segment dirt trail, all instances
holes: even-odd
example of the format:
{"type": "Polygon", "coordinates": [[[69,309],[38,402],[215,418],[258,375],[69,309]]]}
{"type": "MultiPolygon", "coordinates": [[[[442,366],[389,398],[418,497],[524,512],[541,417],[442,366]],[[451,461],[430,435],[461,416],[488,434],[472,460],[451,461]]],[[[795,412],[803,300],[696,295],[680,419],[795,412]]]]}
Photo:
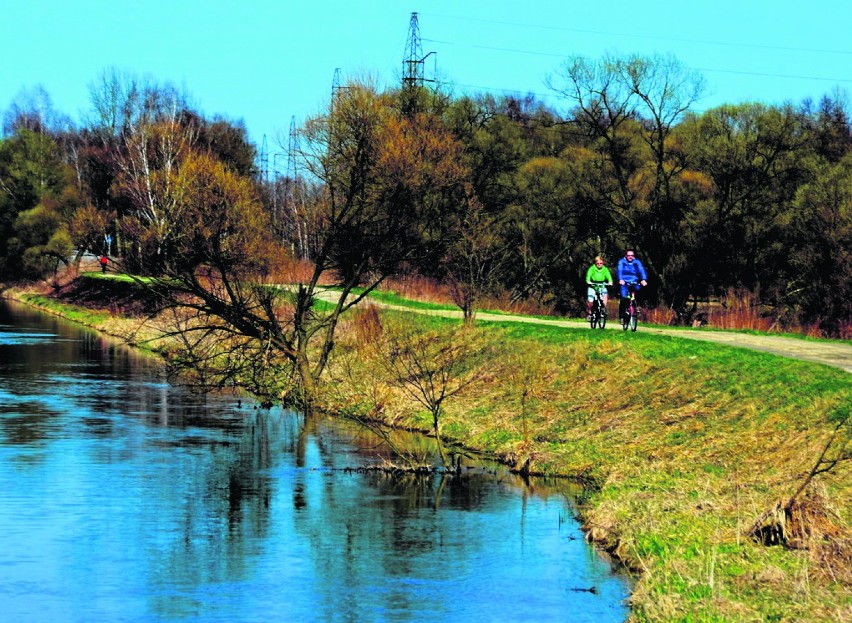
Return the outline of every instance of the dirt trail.
{"type": "MultiPolygon", "coordinates": [[[[693,329],[673,329],[640,325],[639,332],[719,343],[737,347],[762,351],[781,356],[823,364],[841,369],[848,373],[852,373],[852,343],[807,340],[780,336],[746,334],[742,333],[693,329]]],[[[478,321],[501,322],[519,322],[546,325],[578,330],[591,330],[585,322],[574,319],[544,319],[525,316],[479,312],[476,317],[478,321]]],[[[386,308],[452,318],[461,318],[461,312],[454,310],[426,310],[394,305],[380,304],[371,300],[371,304],[386,308]]],[[[622,331],[621,326],[610,319],[607,329],[622,331]]]]}

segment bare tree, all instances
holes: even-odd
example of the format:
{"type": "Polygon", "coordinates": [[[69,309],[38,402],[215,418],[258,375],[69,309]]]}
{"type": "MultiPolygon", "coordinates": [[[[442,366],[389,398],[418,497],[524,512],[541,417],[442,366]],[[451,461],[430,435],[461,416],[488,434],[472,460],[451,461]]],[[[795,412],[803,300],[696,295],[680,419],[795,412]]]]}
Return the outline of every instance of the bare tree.
{"type": "Polygon", "coordinates": [[[502,239],[498,218],[487,214],[476,197],[470,195],[467,201],[468,209],[459,219],[455,228],[455,236],[450,245],[444,261],[453,299],[462,311],[465,324],[473,324],[477,307],[482,298],[498,281],[498,276],[508,258],[508,252],[502,239]]]}
{"type": "Polygon", "coordinates": [[[449,329],[423,332],[407,329],[387,330],[387,351],[384,364],[396,383],[416,401],[425,407],[431,415],[433,432],[442,463],[445,467],[450,466],[443,448],[440,428],[445,402],[460,393],[480,378],[484,370],[483,361],[487,356],[480,339],[473,329],[466,327],[454,327],[449,329]]]}
{"type": "Polygon", "coordinates": [[[28,130],[40,134],[48,134],[55,135],[67,130],[73,126],[70,118],[56,110],[49,94],[41,84],[31,89],[22,89],[13,100],[3,117],[3,133],[10,135],[21,129],[28,130]]]}

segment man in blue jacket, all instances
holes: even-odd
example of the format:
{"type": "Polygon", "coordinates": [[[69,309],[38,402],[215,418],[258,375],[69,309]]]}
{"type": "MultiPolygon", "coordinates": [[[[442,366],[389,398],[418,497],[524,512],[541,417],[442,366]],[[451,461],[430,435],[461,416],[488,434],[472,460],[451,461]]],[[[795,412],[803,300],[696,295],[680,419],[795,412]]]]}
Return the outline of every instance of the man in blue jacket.
{"type": "Polygon", "coordinates": [[[635,257],[635,253],[633,249],[629,248],[625,252],[625,256],[618,261],[617,268],[617,276],[620,286],[620,294],[621,298],[619,306],[619,318],[623,317],[626,309],[629,295],[628,288],[628,284],[633,284],[638,283],[636,289],[638,292],[639,286],[647,286],[647,274],[645,268],[640,260],[635,257]]]}

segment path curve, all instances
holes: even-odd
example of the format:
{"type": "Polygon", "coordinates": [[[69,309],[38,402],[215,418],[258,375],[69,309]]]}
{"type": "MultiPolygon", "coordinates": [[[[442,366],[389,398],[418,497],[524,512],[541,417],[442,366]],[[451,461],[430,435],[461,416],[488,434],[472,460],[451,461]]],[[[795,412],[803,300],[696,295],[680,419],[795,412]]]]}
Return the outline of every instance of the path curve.
{"type": "MultiPolygon", "coordinates": [[[[758,335],[744,333],[683,328],[674,329],[640,324],[639,332],[718,343],[736,347],[762,351],[781,356],[822,364],[841,369],[848,373],[852,373],[852,343],[808,340],[780,336],[758,335]]],[[[545,325],[577,330],[590,330],[587,323],[574,319],[549,319],[517,315],[478,312],[476,316],[477,321],[498,322],[518,322],[545,325]]],[[[462,318],[461,310],[432,310],[380,303],[370,300],[370,304],[389,309],[450,318],[462,318]]],[[[611,320],[606,329],[622,330],[621,326],[611,320]]],[[[319,298],[331,298],[321,294],[319,298]]]]}

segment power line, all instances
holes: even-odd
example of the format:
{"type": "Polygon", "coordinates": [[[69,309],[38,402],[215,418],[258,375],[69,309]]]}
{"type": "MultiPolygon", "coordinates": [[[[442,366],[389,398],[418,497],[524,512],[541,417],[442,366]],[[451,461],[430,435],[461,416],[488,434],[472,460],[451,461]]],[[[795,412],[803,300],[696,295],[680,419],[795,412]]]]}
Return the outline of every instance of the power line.
{"type": "MultiPolygon", "coordinates": [[[[530,95],[545,101],[549,99],[561,100],[568,99],[563,95],[557,92],[544,93],[514,88],[504,88],[469,84],[452,81],[443,81],[435,79],[435,83],[443,86],[456,87],[501,93],[508,95],[530,95]]],[[[803,76],[783,74],[774,74],[767,72],[755,72],[709,68],[699,68],[685,67],[694,71],[724,73],[748,76],[803,80],[810,80],[837,83],[852,83],[852,79],[843,79],[813,76],[803,76]]],[[[525,49],[516,49],[456,42],[426,38],[419,38],[419,27],[417,27],[417,36],[420,41],[427,41],[433,43],[468,47],[480,49],[530,55],[566,58],[570,55],[558,54],[525,49]]],[[[462,18],[450,17],[450,19],[459,19],[478,22],[530,27],[575,32],[596,32],[596,34],[615,34],[551,26],[542,26],[476,18],[462,18]]],[[[417,25],[416,18],[417,14],[413,12],[412,16],[413,24],[417,25]]],[[[667,38],[674,41],[691,41],[685,39],[667,38]]],[[[852,52],[834,51],[832,53],[847,54],[852,52]]],[[[714,42],[719,45],[738,45],[736,44],[724,44],[720,42],[714,42]]],[[[693,108],[691,112],[704,112],[693,108]]],[[[770,46],[750,46],[754,47],[772,47],[770,46]]],[[[797,49],[795,48],[775,48],[779,49],[797,49]]],[[[650,36],[645,38],[661,38],[650,36]]],[[[714,43],[704,41],[700,43],[714,43]]]]}
{"type": "Polygon", "coordinates": [[[682,43],[686,43],[733,47],[742,47],[780,51],[807,52],[846,55],[852,55],[852,50],[838,50],[803,48],[788,46],[776,46],[753,43],[742,43],[683,38],[653,35],[646,35],[631,33],[622,33],[571,28],[549,25],[535,24],[478,18],[433,14],[426,14],[432,17],[454,20],[477,22],[556,31],[600,35],[610,37],[615,36],[654,40],[661,40],[682,43]]]}
{"type": "MultiPolygon", "coordinates": [[[[752,72],[737,70],[731,70],[711,68],[694,68],[690,67],[687,69],[692,69],[698,71],[767,77],[774,77],[778,78],[823,81],[837,83],[852,83],[852,78],[834,78],[814,76],[806,76],[779,74],[775,74],[767,72],[752,72]]],[[[423,41],[428,41],[432,43],[436,43],[480,49],[538,56],[545,56],[561,58],[565,59],[575,55],[560,54],[529,50],[462,43],[424,38],[423,41]]]]}
{"type": "Polygon", "coordinates": [[[751,72],[735,70],[730,70],[707,68],[693,68],[698,71],[735,74],[753,76],[790,79],[806,80],[823,81],[837,83],[852,83],[852,79],[822,77],[767,73],[768,72],[751,72]]]}

